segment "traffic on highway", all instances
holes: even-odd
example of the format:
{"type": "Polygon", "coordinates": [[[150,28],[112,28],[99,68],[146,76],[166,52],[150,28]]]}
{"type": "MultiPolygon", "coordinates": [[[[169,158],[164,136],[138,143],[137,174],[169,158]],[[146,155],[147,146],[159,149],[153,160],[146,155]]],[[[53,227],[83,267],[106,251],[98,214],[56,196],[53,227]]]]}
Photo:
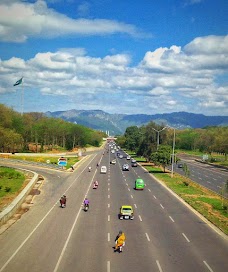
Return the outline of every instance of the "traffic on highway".
{"type": "MultiPolygon", "coordinates": [[[[225,184],[228,182],[228,170],[224,168],[220,168],[212,165],[202,163],[202,162],[195,160],[195,158],[189,158],[183,157],[181,161],[174,165],[174,171],[182,175],[185,175],[183,167],[185,163],[186,164],[188,168],[189,172],[189,178],[194,181],[207,188],[219,194],[221,194],[225,184]]],[[[227,193],[225,197],[228,197],[227,193]]]]}
{"type": "Polygon", "coordinates": [[[0,272],[24,271],[81,272],[122,272],[127,271],[136,272],[140,271],[177,272],[223,272],[228,271],[228,237],[207,222],[204,218],[199,216],[182,201],[176,197],[142,167],[133,163],[126,153],[115,147],[114,143],[108,143],[104,149],[90,154],[83,161],[73,172],[66,172],[27,165],[46,179],[41,188],[41,194],[33,199],[32,208],[25,214],[12,226],[0,235],[0,272]],[[67,200],[65,208],[60,207],[59,198],[65,194],[67,200]],[[85,199],[89,200],[89,209],[85,211],[85,199]],[[94,188],[95,181],[99,182],[98,187],[94,188]],[[128,168],[122,167],[127,164],[128,168]]]}

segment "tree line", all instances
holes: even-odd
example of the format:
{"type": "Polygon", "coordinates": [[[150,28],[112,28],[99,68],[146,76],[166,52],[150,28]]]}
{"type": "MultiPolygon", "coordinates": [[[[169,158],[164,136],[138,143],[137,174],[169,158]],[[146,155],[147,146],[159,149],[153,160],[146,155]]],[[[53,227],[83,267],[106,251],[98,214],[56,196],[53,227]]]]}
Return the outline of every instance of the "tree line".
{"type": "Polygon", "coordinates": [[[170,159],[172,152],[174,136],[175,136],[175,149],[179,149],[191,151],[197,151],[204,152],[210,154],[214,152],[224,153],[226,159],[227,159],[228,147],[228,126],[214,127],[208,127],[196,129],[186,129],[182,130],[174,129],[165,125],[159,125],[151,121],[151,122],[144,126],[139,127],[135,126],[128,127],[125,132],[123,136],[119,136],[117,140],[118,144],[123,147],[129,150],[134,151],[137,155],[145,157],[148,161],[152,161],[157,159],[155,158],[162,154],[166,153],[166,157],[170,159]],[[159,146],[158,143],[158,133],[159,135],[159,146]]]}
{"type": "Polygon", "coordinates": [[[58,118],[53,118],[47,117],[42,113],[37,112],[25,113],[22,115],[10,108],[0,103],[0,148],[1,152],[25,152],[30,150],[29,145],[33,144],[38,152],[38,146],[40,152],[47,150],[52,150],[58,147],[69,150],[71,150],[77,147],[85,147],[86,145],[99,146],[102,140],[102,138],[106,136],[103,132],[98,131],[76,124],[68,122],[58,118]]]}

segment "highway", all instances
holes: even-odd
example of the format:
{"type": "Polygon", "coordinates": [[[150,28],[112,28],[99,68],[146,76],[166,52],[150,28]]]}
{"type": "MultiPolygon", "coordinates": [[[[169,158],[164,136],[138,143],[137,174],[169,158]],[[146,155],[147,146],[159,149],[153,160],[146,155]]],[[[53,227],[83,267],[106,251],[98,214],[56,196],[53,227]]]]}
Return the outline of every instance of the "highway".
{"type": "Polygon", "coordinates": [[[228,271],[228,241],[226,236],[214,230],[176,198],[141,167],[130,168],[130,171],[121,171],[122,164],[128,162],[124,159],[117,159],[117,165],[110,165],[110,160],[115,158],[115,154],[100,151],[90,155],[72,174],[54,170],[37,168],[33,170],[44,176],[45,181],[41,189],[41,194],[33,199],[33,207],[19,220],[0,236],[0,272],[28,271],[57,272],[82,272],[123,272],[127,271],[136,272],[142,271],[149,272],[193,272],[223,272],[228,271]],[[114,239],[120,229],[126,234],[126,244],[122,253],[113,253],[114,239]],[[121,205],[132,205],[135,213],[135,220],[118,220],[118,213],[121,205]],[[145,180],[146,185],[143,191],[134,191],[134,181],[138,176],[145,180]],[[67,208],[60,208],[58,200],[62,194],[67,194],[67,208]],[[83,212],[82,203],[86,195],[90,201],[90,208],[88,212],[83,212]],[[108,169],[107,174],[101,174],[96,165],[99,160],[101,165],[106,165],[108,169]],[[92,185],[95,180],[99,180],[99,186],[97,190],[92,189],[92,185]],[[88,166],[92,165],[92,172],[88,172],[88,166]]]}
{"type": "MultiPolygon", "coordinates": [[[[221,194],[222,188],[224,188],[224,184],[228,181],[228,170],[223,168],[219,168],[215,166],[207,164],[202,163],[197,161],[193,158],[189,157],[182,157],[181,161],[178,163],[185,163],[188,167],[190,175],[189,176],[190,179],[211,190],[219,194],[221,194]]],[[[185,175],[183,168],[178,168],[178,164],[174,164],[174,171],[182,175],[185,175]]],[[[171,167],[168,168],[171,169],[171,167]]]]}

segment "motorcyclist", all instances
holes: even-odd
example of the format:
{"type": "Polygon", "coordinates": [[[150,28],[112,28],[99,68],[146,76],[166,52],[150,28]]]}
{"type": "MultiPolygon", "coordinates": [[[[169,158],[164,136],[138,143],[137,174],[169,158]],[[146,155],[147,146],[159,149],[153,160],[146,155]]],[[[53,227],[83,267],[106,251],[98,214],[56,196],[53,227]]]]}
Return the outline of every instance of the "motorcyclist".
{"type": "Polygon", "coordinates": [[[88,168],[89,172],[91,172],[92,168],[90,165],[88,168]]]}
{"type": "Polygon", "coordinates": [[[63,207],[61,208],[66,207],[66,197],[64,194],[60,199],[60,207],[63,207]]]}
{"type": "Polygon", "coordinates": [[[86,198],[85,197],[84,204],[84,208],[87,206],[89,209],[89,200],[86,198]]]}
{"type": "Polygon", "coordinates": [[[98,181],[95,181],[94,183],[94,187],[98,187],[98,181]]]}
{"type": "Polygon", "coordinates": [[[115,247],[115,251],[119,250],[119,252],[122,252],[123,248],[124,245],[125,247],[125,242],[126,238],[124,233],[121,231],[120,230],[117,236],[116,235],[115,243],[116,243],[115,247]]]}

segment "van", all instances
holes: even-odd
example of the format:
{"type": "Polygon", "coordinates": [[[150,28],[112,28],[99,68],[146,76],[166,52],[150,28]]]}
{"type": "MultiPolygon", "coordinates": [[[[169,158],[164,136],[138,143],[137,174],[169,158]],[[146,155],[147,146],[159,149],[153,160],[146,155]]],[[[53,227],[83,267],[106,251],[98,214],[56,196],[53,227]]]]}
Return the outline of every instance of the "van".
{"type": "Polygon", "coordinates": [[[100,173],[107,173],[107,167],[105,166],[101,166],[100,173]]]}
{"type": "Polygon", "coordinates": [[[145,185],[144,181],[142,180],[144,179],[136,179],[135,182],[135,190],[143,190],[145,185]]]}

